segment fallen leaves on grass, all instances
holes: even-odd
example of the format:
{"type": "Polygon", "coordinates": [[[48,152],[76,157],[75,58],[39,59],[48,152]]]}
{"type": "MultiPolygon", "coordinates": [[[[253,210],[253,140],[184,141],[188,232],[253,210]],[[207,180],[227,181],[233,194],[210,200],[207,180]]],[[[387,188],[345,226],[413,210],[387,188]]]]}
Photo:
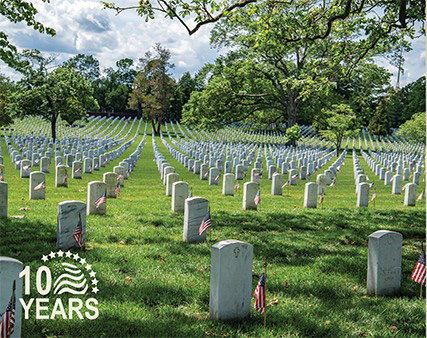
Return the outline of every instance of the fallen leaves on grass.
{"type": "Polygon", "coordinates": [[[352,288],[353,291],[356,291],[360,288],[356,285],[354,285],[352,288]]]}
{"type": "Polygon", "coordinates": [[[285,285],[285,289],[288,289],[289,287],[288,281],[286,279],[285,285]]]}
{"type": "Polygon", "coordinates": [[[118,243],[121,245],[125,245],[126,244],[125,241],[122,240],[118,243]]]}
{"type": "Polygon", "coordinates": [[[278,304],[279,302],[278,298],[267,298],[267,299],[269,302],[267,306],[273,306],[278,304]]]}
{"type": "Polygon", "coordinates": [[[398,328],[395,326],[390,326],[389,328],[392,333],[394,333],[398,331],[398,328]]]}
{"type": "Polygon", "coordinates": [[[156,254],[156,257],[163,263],[165,263],[166,262],[164,258],[164,256],[163,258],[160,254],[156,254]]]}
{"type": "Polygon", "coordinates": [[[124,281],[127,282],[131,281],[133,278],[130,276],[128,276],[124,278],[124,281]]]}
{"type": "Polygon", "coordinates": [[[25,218],[25,215],[13,215],[15,216],[10,216],[10,218],[21,219],[25,218]]]}
{"type": "Polygon", "coordinates": [[[23,211],[27,211],[31,209],[27,207],[26,207],[22,207],[18,210],[23,211]]]}

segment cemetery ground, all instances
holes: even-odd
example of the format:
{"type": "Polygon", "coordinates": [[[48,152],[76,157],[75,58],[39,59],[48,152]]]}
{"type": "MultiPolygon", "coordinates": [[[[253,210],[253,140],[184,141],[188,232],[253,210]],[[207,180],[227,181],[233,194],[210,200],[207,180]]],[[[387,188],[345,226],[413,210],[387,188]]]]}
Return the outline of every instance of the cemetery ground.
{"type": "MultiPolygon", "coordinates": [[[[213,229],[206,242],[195,245],[182,242],[183,214],[171,213],[171,197],[167,197],[155,163],[150,132],[138,162],[118,199],[107,199],[107,215],[88,215],[86,251],[80,253],[92,266],[99,281],[97,298],[100,315],[97,320],[37,320],[31,311],[29,320],[23,320],[22,336],[69,337],[168,336],[309,336],[317,337],[378,336],[425,337],[425,301],[419,299],[420,286],[411,280],[410,275],[420,252],[420,244],[425,238],[425,204],[421,201],[414,207],[403,207],[403,195],[391,195],[391,186],[385,187],[381,181],[375,182],[377,194],[376,205],[357,209],[351,157],[349,153],[337,177],[336,186],[328,189],[323,204],[314,209],[303,209],[304,181],[298,181],[298,185],[284,188],[283,196],[271,196],[271,182],[265,174],[261,181],[261,203],[258,211],[242,211],[243,183],[250,180],[247,176],[240,184],[242,188],[232,196],[221,196],[221,184],[212,187],[187,170],[171,156],[160,140],[156,138],[159,149],[180,176],[180,180],[188,182],[194,195],[209,199],[213,229]],[[240,322],[222,322],[209,320],[209,294],[211,245],[225,239],[240,240],[254,245],[253,291],[263,270],[264,257],[267,258],[267,298],[274,304],[267,309],[267,328],[263,329],[263,316],[253,310],[250,319],[240,322]],[[367,252],[368,235],[378,230],[392,230],[403,234],[402,279],[401,295],[392,297],[366,296],[367,252]]],[[[102,173],[112,171],[113,163],[80,179],[69,179],[69,188],[54,188],[54,173],[46,174],[46,201],[32,201],[28,199],[28,180],[20,178],[7,155],[5,143],[2,138],[2,149],[5,159],[5,181],[9,183],[9,215],[26,215],[24,219],[9,219],[0,221],[1,238],[0,255],[13,257],[32,267],[32,274],[41,264],[41,256],[56,250],[57,207],[59,202],[70,200],[86,201],[88,181],[102,180],[102,173]]],[[[359,153],[362,168],[372,180],[375,176],[359,153]]],[[[121,157],[129,156],[142,138],[142,133],[121,157]]],[[[309,181],[316,181],[314,174],[309,181]]]]}

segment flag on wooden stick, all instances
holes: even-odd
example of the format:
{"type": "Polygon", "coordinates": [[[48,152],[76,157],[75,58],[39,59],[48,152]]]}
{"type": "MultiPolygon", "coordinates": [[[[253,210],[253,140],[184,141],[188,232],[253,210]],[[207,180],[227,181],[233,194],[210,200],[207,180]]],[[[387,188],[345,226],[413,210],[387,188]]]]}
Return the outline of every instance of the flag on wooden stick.
{"type": "Polygon", "coordinates": [[[97,209],[101,204],[106,203],[106,193],[104,192],[102,196],[98,199],[95,201],[95,205],[97,209]]]}
{"type": "Polygon", "coordinates": [[[12,295],[5,312],[4,313],[1,319],[0,328],[0,337],[4,337],[8,338],[12,335],[14,331],[15,319],[15,295],[16,283],[14,280],[12,290],[12,295]]]}
{"type": "Polygon", "coordinates": [[[264,313],[266,308],[266,304],[265,283],[265,277],[264,272],[261,276],[260,280],[254,292],[255,300],[254,308],[257,312],[264,313]]]}
{"type": "Polygon", "coordinates": [[[79,221],[75,230],[73,234],[73,237],[79,248],[80,250],[83,246],[83,238],[81,214],[79,212],[79,221]]]}
{"type": "Polygon", "coordinates": [[[261,200],[260,195],[260,190],[258,190],[256,195],[254,199],[254,201],[255,205],[256,205],[260,204],[261,200]]]}
{"type": "Polygon", "coordinates": [[[199,231],[199,235],[202,235],[207,229],[208,228],[212,226],[210,215],[210,211],[208,211],[208,212],[203,219],[200,226],[199,231]]]}
{"type": "Polygon", "coordinates": [[[121,190],[120,184],[121,183],[117,182],[115,190],[115,195],[118,196],[120,195],[120,188],[121,190]]]}
{"type": "Polygon", "coordinates": [[[422,249],[421,253],[417,262],[411,275],[412,280],[417,283],[423,285],[425,284],[426,276],[425,268],[426,264],[426,259],[424,249],[422,249]]]}

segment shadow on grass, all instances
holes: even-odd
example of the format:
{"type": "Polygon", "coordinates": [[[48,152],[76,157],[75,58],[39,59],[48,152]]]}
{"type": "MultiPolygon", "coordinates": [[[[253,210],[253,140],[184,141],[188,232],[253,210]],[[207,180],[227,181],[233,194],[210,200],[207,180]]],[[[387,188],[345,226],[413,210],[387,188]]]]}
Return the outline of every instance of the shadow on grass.
{"type": "Polygon", "coordinates": [[[45,223],[41,222],[31,222],[27,219],[13,219],[9,218],[0,220],[0,256],[6,256],[18,259],[24,263],[24,264],[35,260],[39,261],[42,255],[56,249],[56,224],[45,223]]]}
{"type": "MultiPolygon", "coordinates": [[[[350,322],[359,320],[348,315],[357,307],[357,316],[367,318],[380,316],[380,322],[395,323],[389,313],[397,312],[403,320],[413,321],[414,313],[405,313],[398,306],[400,298],[417,299],[418,289],[410,280],[409,275],[418,256],[416,244],[425,238],[425,212],[409,210],[405,212],[398,211],[341,209],[327,210],[266,213],[262,212],[212,213],[214,236],[218,241],[233,238],[251,243],[254,247],[254,270],[265,255],[268,259],[272,270],[280,271],[286,276],[288,269],[297,269],[302,275],[299,280],[290,281],[291,286],[285,290],[283,277],[270,279],[268,286],[269,291],[282,296],[279,305],[269,313],[268,326],[272,336],[277,336],[283,333],[296,336],[336,337],[349,335],[348,329],[343,326],[324,324],[329,315],[339,316],[345,313],[350,322]],[[384,298],[364,297],[364,288],[366,284],[367,240],[370,233],[382,229],[401,232],[404,238],[402,269],[402,291],[399,297],[384,298]],[[359,286],[362,291],[356,292],[351,289],[353,283],[359,286]],[[291,302],[297,302],[298,308],[290,306],[291,302]]],[[[208,320],[209,304],[210,247],[214,242],[191,245],[184,243],[177,232],[182,225],[182,215],[174,221],[171,217],[159,223],[155,218],[141,217],[136,221],[146,226],[149,231],[143,232],[126,246],[95,247],[87,253],[88,260],[108,269],[113,277],[101,279],[102,292],[96,297],[104,308],[99,319],[95,321],[62,321],[48,324],[32,320],[25,324],[25,331],[35,336],[169,336],[203,336],[207,335],[252,336],[263,335],[262,318],[254,313],[251,320],[240,322],[214,322],[208,320]],[[128,275],[133,275],[136,280],[126,285],[122,279],[128,275]],[[137,314],[118,308],[141,308],[137,314]],[[198,305],[199,312],[195,313],[185,309],[198,305]],[[203,267],[202,272],[197,272],[196,267],[203,267]],[[194,285],[196,279],[201,285],[194,285]]],[[[39,262],[41,255],[53,250],[56,245],[56,225],[8,219],[0,221],[1,240],[0,255],[18,258],[26,264],[39,262]]],[[[413,336],[422,336],[424,329],[410,326],[404,334],[413,336]]],[[[254,276],[252,291],[258,280],[254,276]]],[[[421,317],[426,313],[420,310],[417,316],[421,317]]],[[[366,326],[369,333],[369,324],[359,324],[366,326]]],[[[114,242],[120,238],[110,238],[114,242]]]]}

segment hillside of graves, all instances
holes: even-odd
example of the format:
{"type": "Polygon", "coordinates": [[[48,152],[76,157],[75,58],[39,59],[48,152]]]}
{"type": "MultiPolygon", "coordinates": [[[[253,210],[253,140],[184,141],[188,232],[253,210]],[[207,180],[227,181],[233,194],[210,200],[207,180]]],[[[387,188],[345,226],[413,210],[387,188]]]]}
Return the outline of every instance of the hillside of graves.
{"type": "Polygon", "coordinates": [[[91,117],[70,127],[64,122],[59,122],[56,142],[50,138],[50,125],[39,118],[20,119],[1,130],[0,203],[0,255],[16,260],[1,261],[0,288],[0,315],[11,298],[12,283],[16,280],[16,298],[22,297],[27,311],[17,304],[15,327],[25,337],[211,336],[332,337],[355,336],[425,337],[425,301],[420,298],[420,284],[413,281],[411,276],[425,238],[425,144],[407,142],[395,136],[377,137],[362,130],[357,138],[348,138],[337,155],[332,145],[318,136],[310,125],[301,128],[303,136],[296,146],[289,146],[280,132],[252,131],[249,125],[237,124],[212,131],[194,129],[175,122],[163,123],[161,136],[153,136],[150,123],[135,118],[91,117]],[[41,266],[48,266],[55,280],[67,259],[84,272],[88,283],[80,294],[58,293],[56,284],[49,285],[49,273],[39,273],[41,266]],[[266,316],[254,310],[254,292],[265,267],[266,316]],[[83,307],[81,319],[70,303],[72,296],[84,304],[96,298],[98,317],[90,321],[90,307],[83,307]],[[211,225],[200,235],[200,226],[209,213],[211,225]],[[384,248],[389,259],[374,261],[384,248]],[[26,279],[17,277],[24,267],[29,267],[26,279]],[[234,249],[221,253],[219,243],[234,249]],[[372,272],[375,264],[388,273],[372,272]],[[384,277],[384,284],[371,282],[384,277]],[[386,229],[393,233],[377,233],[386,229]]]}

